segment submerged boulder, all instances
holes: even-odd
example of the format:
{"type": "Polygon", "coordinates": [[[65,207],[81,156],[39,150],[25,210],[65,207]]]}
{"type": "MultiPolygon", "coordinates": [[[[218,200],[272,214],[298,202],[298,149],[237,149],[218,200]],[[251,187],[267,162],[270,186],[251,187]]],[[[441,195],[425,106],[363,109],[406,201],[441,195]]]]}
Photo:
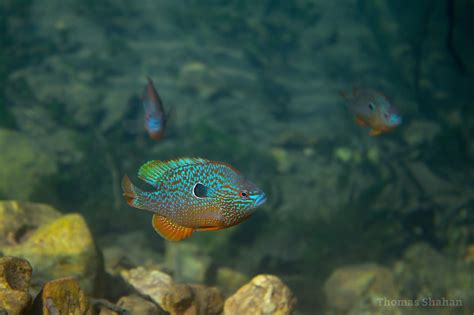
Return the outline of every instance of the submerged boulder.
{"type": "MultiPolygon", "coordinates": [[[[100,260],[91,234],[86,223],[81,215],[77,214],[70,214],[58,217],[50,212],[51,221],[40,226],[30,232],[18,243],[0,247],[1,251],[7,255],[22,257],[28,260],[34,266],[33,281],[33,290],[39,290],[40,285],[47,281],[63,277],[73,276],[79,278],[80,285],[87,293],[92,294],[96,288],[98,272],[100,269],[100,260]]],[[[16,211],[20,216],[17,220],[23,220],[22,216],[26,215],[21,211],[16,211]]],[[[13,216],[11,223],[15,221],[13,216]]],[[[23,210],[28,212],[28,208],[23,210]]]]}
{"type": "Polygon", "coordinates": [[[0,201],[0,248],[5,245],[14,245],[19,243],[26,238],[31,231],[60,217],[61,213],[48,205],[28,202],[10,201],[0,201]]]}
{"type": "Polygon", "coordinates": [[[0,314],[3,310],[8,314],[24,314],[30,305],[31,298],[28,292],[32,271],[31,265],[24,259],[13,257],[2,257],[0,260],[0,314]]]}
{"type": "Polygon", "coordinates": [[[223,315],[254,314],[267,314],[282,315],[291,314],[296,304],[296,300],[291,291],[278,277],[271,275],[258,275],[248,283],[242,287],[233,295],[225,301],[224,310],[223,315]]]}

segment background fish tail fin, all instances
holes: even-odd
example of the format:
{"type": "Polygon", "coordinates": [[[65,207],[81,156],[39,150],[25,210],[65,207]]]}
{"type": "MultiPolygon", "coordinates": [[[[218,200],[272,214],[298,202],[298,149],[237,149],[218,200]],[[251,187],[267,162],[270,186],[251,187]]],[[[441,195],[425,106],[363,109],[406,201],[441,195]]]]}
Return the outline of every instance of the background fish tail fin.
{"type": "Polygon", "coordinates": [[[124,196],[128,204],[133,207],[141,209],[150,210],[152,209],[152,205],[150,204],[149,199],[146,192],[143,191],[137,187],[133,185],[128,176],[126,174],[122,181],[123,196],[124,196]]]}

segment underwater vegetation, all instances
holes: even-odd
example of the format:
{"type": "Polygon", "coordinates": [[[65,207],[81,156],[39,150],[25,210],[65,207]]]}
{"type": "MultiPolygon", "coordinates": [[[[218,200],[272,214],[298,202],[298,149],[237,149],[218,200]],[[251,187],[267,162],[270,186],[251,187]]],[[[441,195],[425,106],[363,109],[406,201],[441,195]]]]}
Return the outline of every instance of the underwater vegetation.
{"type": "MultiPolygon", "coordinates": [[[[241,307],[252,305],[275,314],[374,314],[471,314],[473,309],[474,179],[474,119],[472,102],[474,39],[473,0],[421,1],[248,1],[141,1],[1,1],[0,9],[0,200],[0,214],[0,253],[21,258],[1,257],[0,270],[15,270],[13,278],[1,276],[1,297],[13,296],[15,312],[58,312],[64,292],[71,292],[78,312],[156,314],[162,313],[245,314],[241,307]],[[121,180],[124,174],[134,174],[146,161],[164,161],[186,155],[232,164],[264,192],[268,199],[245,221],[234,227],[195,235],[178,243],[166,242],[152,230],[149,214],[129,208],[122,196],[121,180]],[[374,137],[352,122],[358,109],[350,111],[338,92],[362,86],[384,93],[396,110],[403,123],[374,137]],[[143,127],[143,91],[148,77],[152,78],[167,115],[165,136],[154,142],[143,127]],[[462,307],[388,307],[375,303],[382,296],[389,300],[462,300],[462,307]],[[141,121],[133,133],[127,127],[128,121],[141,121]]],[[[198,186],[197,195],[207,195],[205,187],[198,186]]]]}

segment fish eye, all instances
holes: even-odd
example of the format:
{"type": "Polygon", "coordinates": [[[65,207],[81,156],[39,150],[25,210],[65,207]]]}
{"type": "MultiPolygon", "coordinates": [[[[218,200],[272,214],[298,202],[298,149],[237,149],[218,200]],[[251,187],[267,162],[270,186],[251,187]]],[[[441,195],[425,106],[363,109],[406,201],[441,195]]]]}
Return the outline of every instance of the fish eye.
{"type": "Polygon", "coordinates": [[[374,111],[375,109],[375,105],[373,103],[369,103],[368,106],[371,111],[374,111]]]}
{"type": "Polygon", "coordinates": [[[247,190],[243,190],[240,192],[240,196],[243,198],[248,198],[249,196],[249,192],[247,190]]]}

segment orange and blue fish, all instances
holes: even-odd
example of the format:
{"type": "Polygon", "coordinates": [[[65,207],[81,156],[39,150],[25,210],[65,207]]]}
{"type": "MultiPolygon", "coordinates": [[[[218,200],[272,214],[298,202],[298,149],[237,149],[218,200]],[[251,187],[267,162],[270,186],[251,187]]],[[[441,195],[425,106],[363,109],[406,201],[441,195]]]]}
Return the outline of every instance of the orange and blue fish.
{"type": "Polygon", "coordinates": [[[142,99],[142,103],[144,108],[145,114],[145,128],[150,138],[154,140],[159,140],[163,137],[165,130],[167,119],[167,117],[164,110],[162,101],[158,93],[155,88],[152,80],[148,77],[148,82],[143,93],[142,99]]]}
{"type": "Polygon", "coordinates": [[[138,177],[155,188],[153,191],[144,191],[133,185],[128,177],[124,176],[122,184],[123,194],[128,204],[133,207],[153,212],[152,225],[156,231],[166,239],[172,241],[179,241],[192,235],[194,231],[203,231],[218,230],[234,226],[249,218],[257,208],[266,202],[266,194],[233,167],[225,163],[198,158],[181,158],[167,161],[152,160],[146,163],[139,169],[138,177]]]}
{"type": "Polygon", "coordinates": [[[352,93],[348,94],[343,92],[340,93],[347,102],[350,112],[354,114],[355,118],[357,124],[368,127],[371,129],[368,135],[375,136],[393,129],[402,123],[402,119],[397,110],[382,93],[371,89],[353,89],[352,93]]]}

